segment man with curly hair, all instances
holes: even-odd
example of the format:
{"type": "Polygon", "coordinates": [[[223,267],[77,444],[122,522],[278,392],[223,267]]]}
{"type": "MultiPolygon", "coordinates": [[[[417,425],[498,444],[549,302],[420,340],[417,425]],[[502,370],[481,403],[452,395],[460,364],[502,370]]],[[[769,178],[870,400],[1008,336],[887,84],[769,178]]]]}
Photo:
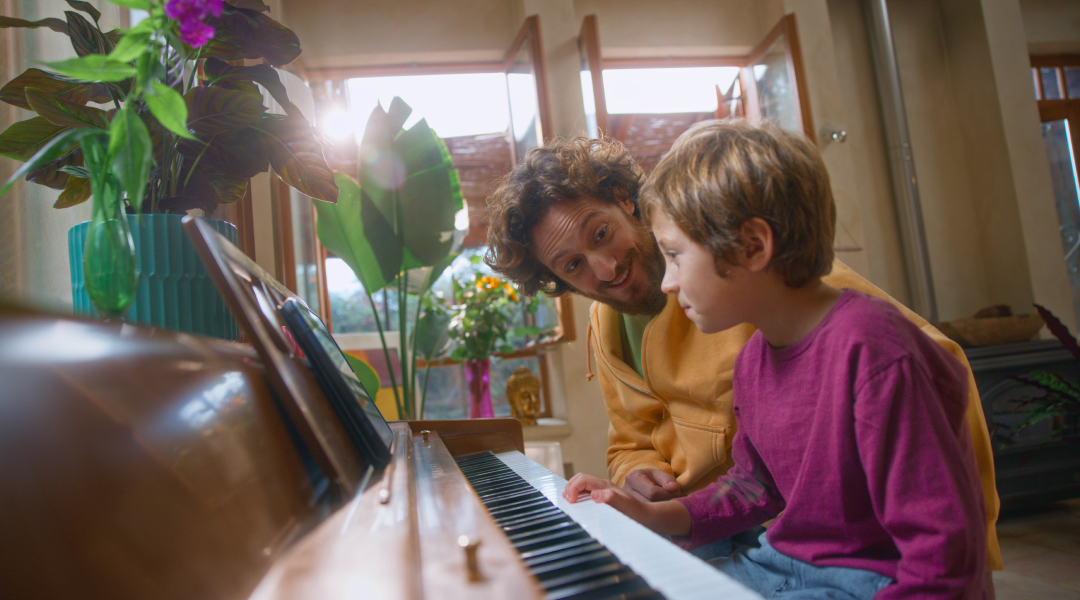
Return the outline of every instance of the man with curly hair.
{"type": "MultiPolygon", "coordinates": [[[[489,198],[488,250],[484,261],[531,296],[539,292],[555,295],[571,292],[593,299],[587,339],[597,358],[599,378],[610,422],[607,462],[611,482],[648,501],[668,500],[706,487],[733,466],[730,451],[736,428],[732,399],[732,377],[736,356],[755,331],[746,323],[718,333],[702,334],[684,312],[676,299],[660,290],[665,267],[654,238],[640,220],[637,199],[643,180],[642,171],[618,141],[577,138],[554,141],[531,149],[489,198]]],[[[975,383],[962,350],[924,320],[836,260],[822,281],[834,287],[854,289],[892,301],[902,313],[962,362],[968,373],[969,395],[966,420],[971,432],[985,499],[989,568],[1002,569],[995,528],[999,508],[989,437],[975,383]]],[[[758,174],[786,186],[785,178],[809,177],[804,172],[758,174]]]]}

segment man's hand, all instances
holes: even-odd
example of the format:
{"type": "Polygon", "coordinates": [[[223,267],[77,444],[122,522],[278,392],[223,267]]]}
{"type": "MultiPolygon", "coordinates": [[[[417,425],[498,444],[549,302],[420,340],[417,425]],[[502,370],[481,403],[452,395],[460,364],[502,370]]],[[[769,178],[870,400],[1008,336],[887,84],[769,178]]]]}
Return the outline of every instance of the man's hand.
{"type": "Polygon", "coordinates": [[[563,496],[569,503],[576,503],[581,495],[587,493],[594,502],[607,504],[657,533],[665,535],[689,535],[691,528],[691,521],[688,511],[681,503],[672,501],[655,503],[646,501],[608,481],[584,474],[577,474],[567,483],[563,496]]]}
{"type": "Polygon", "coordinates": [[[680,487],[674,476],[662,470],[656,469],[639,469],[628,472],[621,489],[644,500],[652,502],[674,499],[680,491],[680,487]]]}

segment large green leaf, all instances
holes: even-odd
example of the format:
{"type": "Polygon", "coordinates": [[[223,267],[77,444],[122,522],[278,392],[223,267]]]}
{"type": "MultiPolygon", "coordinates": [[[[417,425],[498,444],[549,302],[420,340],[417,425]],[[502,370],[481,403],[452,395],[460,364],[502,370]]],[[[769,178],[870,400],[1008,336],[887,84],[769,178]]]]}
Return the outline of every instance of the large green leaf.
{"type": "Polygon", "coordinates": [[[213,85],[227,87],[252,81],[257,83],[267,90],[270,94],[283,108],[288,115],[299,116],[299,109],[290,101],[285,87],[282,83],[276,70],[268,65],[262,64],[250,66],[234,66],[214,58],[209,58],[203,64],[204,73],[213,80],[213,85]]]}
{"type": "Polygon", "coordinates": [[[56,125],[39,116],[30,119],[14,123],[0,135],[0,155],[9,158],[20,161],[27,161],[36,153],[50,140],[67,128],[56,125]]]}
{"type": "Polygon", "coordinates": [[[374,401],[375,396],[380,388],[380,380],[376,371],[367,363],[346,352],[345,355],[346,360],[359,380],[374,401]]]}
{"type": "Polygon", "coordinates": [[[382,289],[400,272],[401,256],[400,247],[382,215],[369,200],[365,201],[361,188],[356,181],[344,174],[336,173],[335,180],[339,190],[338,203],[314,202],[318,216],[317,233],[324,247],[344,261],[355,273],[363,286],[370,292],[382,289]],[[390,237],[377,240],[382,245],[376,249],[366,234],[368,228],[377,233],[380,229],[390,237]],[[376,256],[376,250],[382,253],[383,260],[376,256]],[[395,252],[397,256],[396,265],[392,259],[395,252]]]}
{"type": "Polygon", "coordinates": [[[309,197],[335,203],[339,192],[334,181],[334,174],[325,160],[321,146],[312,133],[310,125],[302,117],[287,116],[283,118],[264,118],[257,127],[264,135],[271,165],[281,180],[309,197]]]}
{"type": "Polygon", "coordinates": [[[107,113],[100,109],[83,105],[35,88],[28,88],[26,92],[27,100],[32,110],[36,111],[39,115],[55,125],[69,128],[92,127],[105,130],[110,125],[107,113]]]}
{"type": "Polygon", "coordinates": [[[17,180],[32,171],[58,158],[70,150],[70,147],[92,137],[99,136],[107,140],[109,135],[104,131],[92,128],[79,128],[64,131],[49,141],[14,173],[0,190],[0,196],[6,193],[17,180]]]}
{"type": "Polygon", "coordinates": [[[30,68],[10,81],[0,89],[0,101],[28,110],[32,110],[26,99],[26,88],[36,88],[68,99],[84,105],[93,95],[92,85],[51,74],[35,68],[30,68]]]}
{"type": "Polygon", "coordinates": [[[66,208],[80,204],[86,201],[92,194],[90,179],[69,176],[63,192],[59,195],[58,200],[54,203],[53,208],[66,208]]]}
{"type": "Polygon", "coordinates": [[[64,168],[82,165],[82,148],[77,148],[27,174],[26,180],[41,185],[55,189],[66,189],[69,177],[64,168]]]}
{"type": "Polygon", "coordinates": [[[111,123],[110,134],[109,154],[112,159],[113,170],[122,188],[127,194],[128,202],[137,213],[141,212],[142,203],[153,160],[152,145],[148,129],[130,104],[126,104],[117,114],[111,123]]]}
{"type": "Polygon", "coordinates": [[[152,25],[150,20],[144,20],[135,27],[125,32],[123,36],[117,43],[109,55],[110,59],[120,62],[130,62],[135,60],[146,51],[153,32],[152,25]]]}
{"type": "Polygon", "coordinates": [[[177,91],[158,81],[153,81],[150,89],[145,92],[143,99],[149,110],[162,126],[182,138],[194,139],[193,135],[187,131],[187,108],[184,98],[177,91]]]}
{"type": "Polygon", "coordinates": [[[412,269],[444,264],[460,237],[454,228],[456,213],[465,207],[459,182],[444,144],[423,121],[407,131],[400,130],[412,109],[396,97],[387,111],[377,106],[369,118],[360,150],[360,183],[348,195],[342,194],[337,210],[318,205],[320,218],[319,235],[325,246],[346,262],[370,291],[380,289],[412,269]]]}
{"type": "Polygon", "coordinates": [[[202,49],[202,57],[213,57],[228,61],[263,58],[274,67],[290,63],[299,56],[301,50],[298,38],[290,29],[257,11],[237,7],[232,10],[225,10],[220,17],[207,19],[207,23],[215,28],[215,35],[202,49]]]}
{"type": "Polygon", "coordinates": [[[184,97],[187,108],[187,129],[200,138],[205,138],[246,128],[259,122],[262,115],[267,109],[261,104],[261,99],[241,92],[218,88],[196,86],[187,92],[184,97]]]}
{"type": "Polygon", "coordinates": [[[148,0],[108,0],[109,2],[127,8],[149,11],[153,6],[148,0]]]}
{"type": "Polygon", "coordinates": [[[68,34],[68,25],[64,21],[54,18],[48,18],[37,21],[30,21],[4,16],[0,16],[0,28],[12,28],[10,27],[35,29],[41,27],[46,27],[60,33],[68,34]]]}
{"type": "Polygon", "coordinates": [[[133,77],[136,73],[136,69],[129,64],[109,59],[107,56],[92,54],[83,57],[47,63],[45,65],[58,72],[78,80],[90,82],[120,82],[133,77]]]}
{"type": "Polygon", "coordinates": [[[380,104],[374,108],[368,119],[361,142],[359,153],[359,183],[367,192],[379,209],[388,220],[393,223],[395,206],[392,192],[405,180],[406,168],[394,148],[394,140],[411,113],[411,108],[398,97],[394,97],[388,110],[383,110],[380,104]]]}
{"type": "Polygon", "coordinates": [[[104,35],[96,26],[74,11],[64,11],[67,18],[68,33],[71,39],[72,46],[78,56],[83,57],[93,54],[108,55],[116,44],[104,35]]]}

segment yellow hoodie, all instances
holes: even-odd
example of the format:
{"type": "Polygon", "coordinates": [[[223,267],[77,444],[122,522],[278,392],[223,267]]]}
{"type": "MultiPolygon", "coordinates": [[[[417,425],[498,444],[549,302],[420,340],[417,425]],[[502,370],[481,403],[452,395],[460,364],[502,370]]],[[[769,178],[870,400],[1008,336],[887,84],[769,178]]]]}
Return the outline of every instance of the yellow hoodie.
{"type": "MultiPolygon", "coordinates": [[[[621,486],[630,470],[647,468],[661,469],[675,476],[684,495],[705,487],[732,466],[730,451],[736,428],[732,400],[732,377],[736,357],[755,330],[747,323],[717,334],[704,334],[687,318],[674,297],[670,297],[665,308],[645,329],[641,349],[643,378],[623,360],[619,312],[601,303],[592,304],[589,335],[598,361],[598,373],[610,422],[607,458],[610,480],[621,486]]],[[[999,507],[990,439],[976,385],[969,366],[969,400],[967,414],[985,499],[989,569],[1004,569],[995,529],[999,507]]],[[[852,288],[892,301],[908,318],[960,360],[967,367],[968,363],[962,349],[925,321],[837,260],[824,282],[836,288],[852,288]]]]}

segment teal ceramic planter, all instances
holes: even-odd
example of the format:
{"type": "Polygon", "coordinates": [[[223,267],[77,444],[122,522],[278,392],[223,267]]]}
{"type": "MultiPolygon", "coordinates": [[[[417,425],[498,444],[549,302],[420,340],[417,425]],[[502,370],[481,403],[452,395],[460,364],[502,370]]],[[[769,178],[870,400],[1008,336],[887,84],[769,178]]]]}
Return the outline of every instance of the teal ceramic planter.
{"type": "MultiPolygon", "coordinates": [[[[148,214],[140,216],[127,215],[136,250],[138,269],[138,288],[134,302],[123,318],[125,322],[152,327],[230,340],[239,340],[239,330],[181,224],[182,215],[148,214]]],[[[83,255],[88,221],[70,228],[68,235],[74,309],[76,314],[96,316],[86,291],[83,273],[83,255]]],[[[235,244],[239,238],[236,227],[224,221],[205,219],[220,233],[235,244]]]]}

